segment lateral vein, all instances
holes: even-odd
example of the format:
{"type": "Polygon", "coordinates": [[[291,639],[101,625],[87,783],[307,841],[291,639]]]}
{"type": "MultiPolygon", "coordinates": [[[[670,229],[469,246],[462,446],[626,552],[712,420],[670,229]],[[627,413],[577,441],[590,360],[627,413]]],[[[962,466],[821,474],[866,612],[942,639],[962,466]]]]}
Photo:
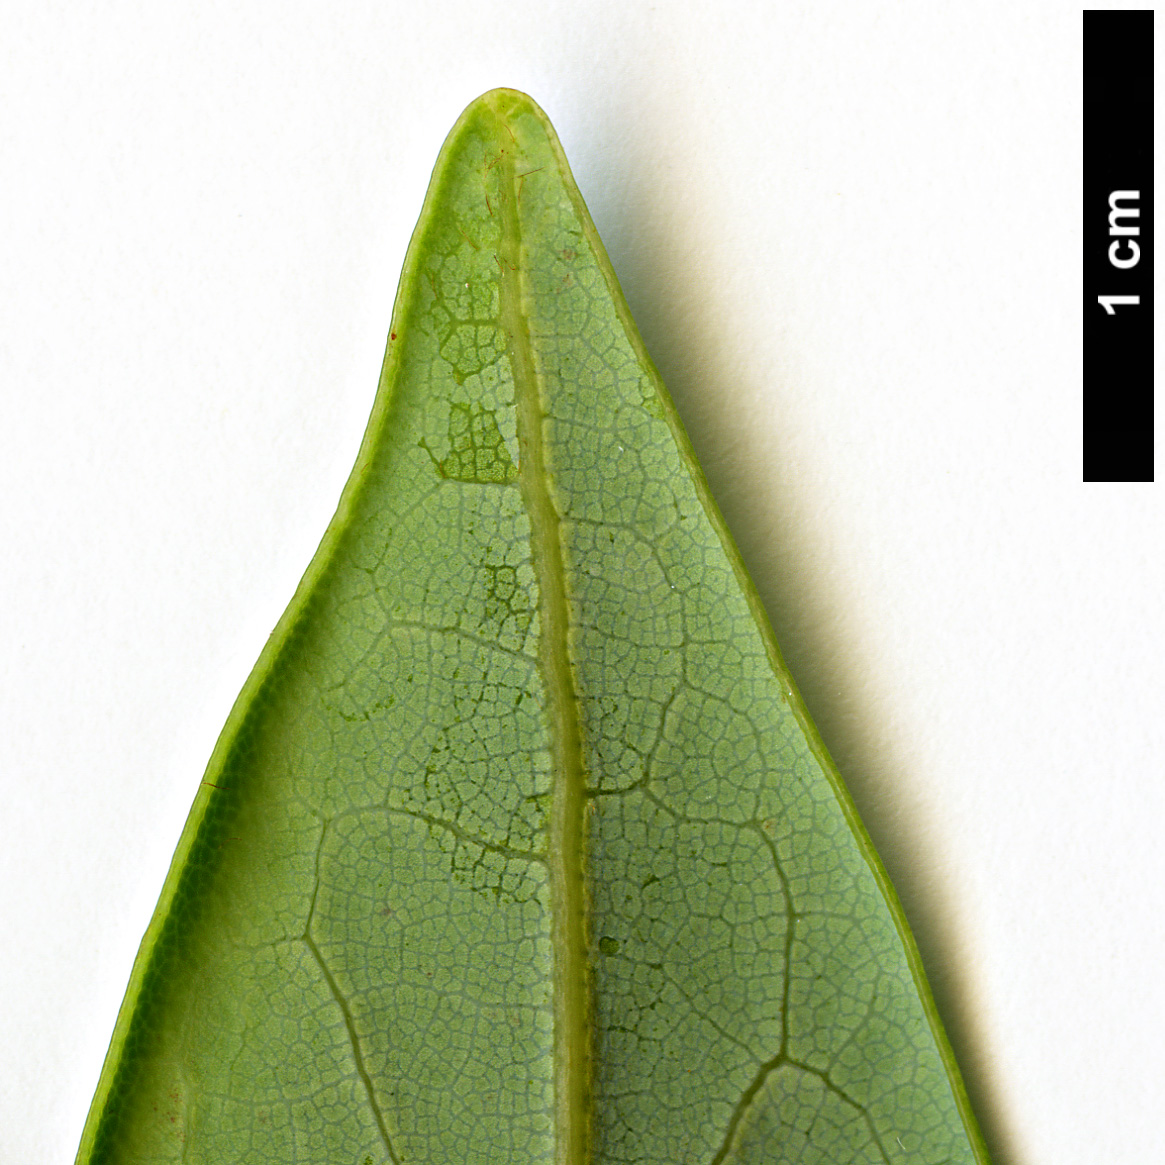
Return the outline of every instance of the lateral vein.
{"type": "Polygon", "coordinates": [[[349,1041],[357,1074],[364,1089],[370,1109],[382,1142],[393,1165],[400,1165],[385,1119],[377,1100],[374,1085],[365,1063],[360,1039],[351,1010],[330,968],[312,934],[312,928],[320,884],[320,861],[327,833],[326,823],[316,851],[314,887],[302,939],[316,963],[339,1009],[349,1041]]]}

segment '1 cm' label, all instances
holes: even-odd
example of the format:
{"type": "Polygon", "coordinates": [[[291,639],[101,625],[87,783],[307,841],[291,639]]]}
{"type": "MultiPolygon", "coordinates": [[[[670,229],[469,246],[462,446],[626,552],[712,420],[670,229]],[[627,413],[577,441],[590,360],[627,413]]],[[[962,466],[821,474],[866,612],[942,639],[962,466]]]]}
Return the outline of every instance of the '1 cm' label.
{"type": "MultiPolygon", "coordinates": [[[[1137,266],[1141,256],[1140,245],[1136,240],[1140,233],[1140,225],[1121,225],[1121,218],[1140,219],[1140,207],[1134,203],[1140,202],[1140,191],[1116,190],[1109,194],[1109,235],[1114,238],[1108,249],[1109,262],[1116,269],[1127,270],[1137,266]],[[1122,202],[1134,204],[1121,206],[1122,202]]],[[[1115,315],[1117,305],[1140,305],[1140,295],[1099,295],[1098,302],[1110,316],[1115,315]]]]}

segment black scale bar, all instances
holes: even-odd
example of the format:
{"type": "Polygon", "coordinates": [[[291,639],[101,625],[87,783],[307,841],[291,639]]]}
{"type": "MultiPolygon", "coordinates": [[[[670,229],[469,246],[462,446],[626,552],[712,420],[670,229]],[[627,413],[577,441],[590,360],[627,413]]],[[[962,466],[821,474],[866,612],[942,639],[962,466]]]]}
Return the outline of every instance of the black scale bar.
{"type": "Polygon", "coordinates": [[[1150,481],[1154,480],[1153,409],[1153,11],[1084,11],[1084,293],[1083,480],[1088,481],[1150,481]]]}

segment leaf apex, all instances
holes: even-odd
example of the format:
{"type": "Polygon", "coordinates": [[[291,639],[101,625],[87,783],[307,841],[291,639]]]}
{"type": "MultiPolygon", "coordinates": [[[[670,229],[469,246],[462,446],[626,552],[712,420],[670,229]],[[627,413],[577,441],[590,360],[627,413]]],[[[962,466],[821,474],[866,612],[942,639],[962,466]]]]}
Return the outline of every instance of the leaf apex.
{"type": "Polygon", "coordinates": [[[471,102],[464,110],[459,121],[464,121],[477,114],[487,112],[503,123],[509,123],[523,115],[532,114],[546,126],[550,124],[547,116],[537,103],[525,92],[513,88],[497,87],[482,94],[471,102]]]}

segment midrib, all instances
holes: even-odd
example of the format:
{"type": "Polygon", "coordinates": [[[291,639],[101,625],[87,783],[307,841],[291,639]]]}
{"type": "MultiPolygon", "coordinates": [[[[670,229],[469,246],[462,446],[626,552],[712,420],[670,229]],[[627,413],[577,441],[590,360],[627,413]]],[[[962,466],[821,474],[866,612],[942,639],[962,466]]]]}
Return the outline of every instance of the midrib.
{"type": "Polygon", "coordinates": [[[519,444],[519,484],[531,525],[531,551],[539,592],[540,639],[539,659],[551,723],[552,797],[548,859],[551,886],[552,916],[556,1141],[556,1165],[588,1165],[591,1073],[585,907],[583,875],[584,770],[577,699],[568,656],[569,609],[566,595],[559,518],[547,488],[543,433],[544,409],[523,306],[524,279],[514,150],[507,147],[501,156],[501,323],[509,338],[519,444]]]}

